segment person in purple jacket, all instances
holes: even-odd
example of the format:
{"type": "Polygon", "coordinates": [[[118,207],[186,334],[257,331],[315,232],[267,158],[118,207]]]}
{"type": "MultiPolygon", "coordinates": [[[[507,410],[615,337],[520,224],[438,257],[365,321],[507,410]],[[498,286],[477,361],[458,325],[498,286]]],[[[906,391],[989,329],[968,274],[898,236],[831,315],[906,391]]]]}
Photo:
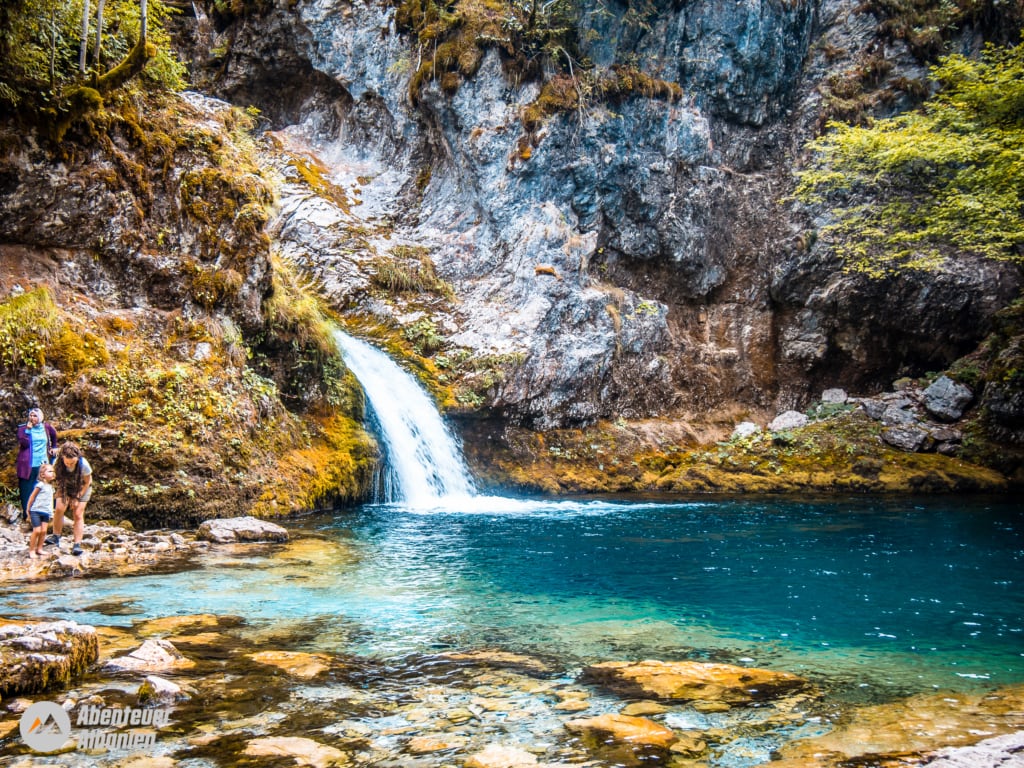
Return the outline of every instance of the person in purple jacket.
{"type": "Polygon", "coordinates": [[[51,463],[57,449],[57,433],[53,426],[45,422],[43,412],[38,408],[33,408],[29,411],[27,423],[19,425],[17,432],[19,444],[19,451],[16,461],[16,471],[19,481],[19,491],[23,518],[27,517],[27,503],[37,483],[39,468],[43,463],[51,463]]]}

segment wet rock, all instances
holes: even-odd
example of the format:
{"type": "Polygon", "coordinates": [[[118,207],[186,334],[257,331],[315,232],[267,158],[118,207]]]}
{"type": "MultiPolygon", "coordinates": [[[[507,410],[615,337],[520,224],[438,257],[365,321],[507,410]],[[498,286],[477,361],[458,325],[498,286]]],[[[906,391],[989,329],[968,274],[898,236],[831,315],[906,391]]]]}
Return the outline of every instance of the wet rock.
{"type": "Polygon", "coordinates": [[[99,647],[95,628],[70,621],[38,623],[11,622],[0,626],[0,697],[44,691],[58,685],[65,685],[71,680],[79,676],[99,657],[99,647]]]}
{"type": "Polygon", "coordinates": [[[743,704],[776,698],[807,687],[807,681],[793,674],[764,669],[740,667],[726,664],[683,661],[673,662],[649,660],[638,662],[606,662],[586,667],[583,672],[583,680],[598,683],[621,694],[677,701],[690,701],[695,700],[723,702],[729,705],[743,704]]]}
{"type": "Polygon", "coordinates": [[[539,765],[536,756],[517,747],[493,744],[468,758],[464,764],[464,768],[526,768],[539,765]]]}
{"type": "Polygon", "coordinates": [[[761,431],[760,426],[753,422],[746,421],[736,425],[731,434],[731,439],[742,439],[754,435],[761,431]]]}
{"type": "Polygon", "coordinates": [[[129,654],[109,660],[103,667],[107,672],[157,672],[191,668],[196,664],[179,652],[169,641],[161,639],[149,639],[129,654]]]}
{"type": "Polygon", "coordinates": [[[25,581],[79,576],[126,575],[148,570],[156,566],[188,558],[197,547],[193,535],[179,535],[180,544],[172,544],[170,535],[164,538],[147,533],[138,534],[104,524],[88,524],[84,530],[83,547],[87,551],[81,556],[72,556],[69,551],[73,539],[66,534],[62,539],[61,548],[46,546],[44,555],[36,559],[28,558],[27,535],[15,527],[0,527],[0,580],[25,581]]]}
{"type": "Polygon", "coordinates": [[[232,518],[208,520],[201,524],[197,531],[197,538],[219,544],[241,542],[280,542],[287,541],[289,537],[287,530],[276,524],[249,516],[232,518]]]}
{"type": "Polygon", "coordinates": [[[155,675],[151,675],[146,677],[137,694],[140,703],[172,704],[189,699],[189,695],[183,691],[181,687],[175,683],[155,675]]]}
{"type": "Polygon", "coordinates": [[[887,444],[900,450],[913,453],[923,449],[929,439],[929,433],[920,427],[912,424],[889,427],[883,430],[881,437],[887,444]]]}
{"type": "Polygon", "coordinates": [[[796,429],[806,426],[808,422],[807,416],[799,411],[790,410],[782,413],[775,417],[768,425],[768,430],[774,432],[796,429]]]}
{"type": "Polygon", "coordinates": [[[332,658],[324,654],[286,651],[264,651],[248,654],[248,657],[259,663],[281,669],[291,676],[307,679],[313,678],[327,671],[330,667],[332,658]]]}
{"type": "Polygon", "coordinates": [[[348,765],[348,758],[342,751],[334,747],[321,744],[311,739],[299,737],[278,737],[255,738],[247,743],[243,754],[258,757],[278,757],[293,758],[297,765],[318,768],[331,768],[348,765]]]}
{"type": "Polygon", "coordinates": [[[701,756],[707,749],[707,743],[698,733],[677,733],[678,740],[669,748],[671,752],[687,758],[696,758],[701,756]]]}
{"type": "Polygon", "coordinates": [[[973,399],[973,393],[967,386],[958,383],[943,374],[927,388],[923,392],[924,405],[930,414],[942,421],[955,421],[961,418],[966,408],[973,399]]]}
{"type": "Polygon", "coordinates": [[[566,728],[572,732],[593,736],[602,740],[609,739],[613,741],[638,746],[649,746],[663,749],[667,749],[678,740],[676,734],[669,728],[649,719],[618,714],[605,714],[596,717],[578,720],[572,720],[566,723],[566,728]]]}

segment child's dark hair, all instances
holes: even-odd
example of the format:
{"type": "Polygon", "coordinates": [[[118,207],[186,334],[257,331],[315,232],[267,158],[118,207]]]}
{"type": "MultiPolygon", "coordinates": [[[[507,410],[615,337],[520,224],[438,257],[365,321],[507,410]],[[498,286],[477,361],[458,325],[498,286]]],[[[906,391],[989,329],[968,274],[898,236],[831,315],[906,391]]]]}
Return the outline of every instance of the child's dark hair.
{"type": "Polygon", "coordinates": [[[81,449],[74,443],[69,441],[62,444],[59,449],[55,461],[55,479],[54,484],[59,496],[70,500],[77,499],[82,487],[82,472],[80,459],[83,455],[81,449]],[[62,459],[71,458],[76,459],[73,469],[68,469],[62,459]]]}

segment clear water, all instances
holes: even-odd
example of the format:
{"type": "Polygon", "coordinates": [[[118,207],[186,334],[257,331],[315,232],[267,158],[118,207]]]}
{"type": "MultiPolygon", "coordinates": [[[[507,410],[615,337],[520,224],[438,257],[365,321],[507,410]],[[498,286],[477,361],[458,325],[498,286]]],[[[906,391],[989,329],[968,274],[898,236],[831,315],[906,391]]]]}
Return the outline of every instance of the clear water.
{"type": "Polygon", "coordinates": [[[707,500],[677,504],[603,501],[521,502],[480,497],[460,509],[419,509],[381,504],[299,522],[317,542],[271,550],[255,558],[210,557],[199,570],[142,577],[68,581],[0,592],[0,614],[68,617],[99,624],[125,624],[142,617],[208,612],[243,615],[254,629],[291,624],[303,627],[310,647],[389,658],[441,648],[497,647],[552,656],[570,670],[587,661],[630,658],[691,658],[733,661],[801,673],[854,696],[881,697],[931,689],[976,690],[1024,680],[1024,506],[1009,500],[707,500]],[[116,600],[126,601],[134,615],[65,612],[116,600]]]}

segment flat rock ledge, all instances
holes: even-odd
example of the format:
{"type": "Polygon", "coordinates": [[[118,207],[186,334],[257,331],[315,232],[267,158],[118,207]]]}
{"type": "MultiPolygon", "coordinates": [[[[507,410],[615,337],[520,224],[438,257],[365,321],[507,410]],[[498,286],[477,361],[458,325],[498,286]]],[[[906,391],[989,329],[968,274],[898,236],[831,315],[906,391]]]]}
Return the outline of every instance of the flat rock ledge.
{"type": "Polygon", "coordinates": [[[129,528],[102,523],[86,524],[82,544],[83,554],[77,556],[70,554],[73,541],[67,528],[59,548],[47,545],[42,556],[33,559],[27,550],[28,529],[21,524],[0,525],[0,581],[33,581],[76,576],[92,576],[127,575],[171,567],[209,549],[213,544],[274,543],[288,540],[288,532],[280,526],[249,517],[208,520],[196,532],[164,530],[135,532],[129,528]]]}
{"type": "Polygon", "coordinates": [[[243,517],[207,520],[199,526],[196,535],[199,540],[220,544],[242,542],[286,542],[289,538],[288,530],[273,523],[250,516],[243,517]]]}
{"type": "Polygon", "coordinates": [[[605,662],[585,667],[581,681],[597,683],[617,693],[632,697],[676,701],[692,701],[715,702],[733,706],[780,698],[809,688],[809,683],[804,679],[790,673],[724,664],[685,661],[673,662],[648,660],[637,662],[605,662]]]}
{"type": "Polygon", "coordinates": [[[63,685],[82,674],[88,666],[97,660],[100,653],[96,628],[71,621],[32,623],[6,620],[0,627],[0,698],[39,692],[63,685]]]}

